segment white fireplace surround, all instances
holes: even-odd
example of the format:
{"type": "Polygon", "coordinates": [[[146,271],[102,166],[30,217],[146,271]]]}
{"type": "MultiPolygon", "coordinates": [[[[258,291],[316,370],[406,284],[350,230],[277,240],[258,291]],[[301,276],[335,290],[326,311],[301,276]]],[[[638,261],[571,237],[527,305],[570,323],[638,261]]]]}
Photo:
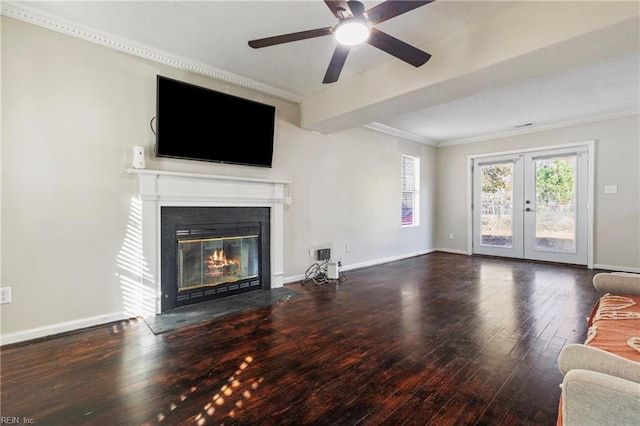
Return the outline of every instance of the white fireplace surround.
{"type": "Polygon", "coordinates": [[[142,169],[127,169],[128,173],[137,175],[139,179],[139,197],[141,204],[142,255],[148,271],[143,284],[155,298],[151,301],[155,307],[155,313],[159,314],[161,310],[161,281],[160,248],[161,236],[160,208],[166,206],[219,207],[270,207],[270,232],[271,288],[283,287],[284,277],[284,222],[283,217],[285,197],[285,187],[291,184],[290,181],[223,176],[142,169]]]}

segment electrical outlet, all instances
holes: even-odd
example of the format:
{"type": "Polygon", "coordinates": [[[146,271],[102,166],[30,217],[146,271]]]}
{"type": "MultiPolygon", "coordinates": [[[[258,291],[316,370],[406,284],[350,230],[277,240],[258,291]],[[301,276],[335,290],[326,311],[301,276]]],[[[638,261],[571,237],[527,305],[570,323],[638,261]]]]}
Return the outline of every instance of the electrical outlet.
{"type": "Polygon", "coordinates": [[[450,233],[449,235],[449,239],[453,240],[454,238],[454,233],[450,233]]]}
{"type": "Polygon", "coordinates": [[[11,303],[12,299],[11,294],[11,287],[2,287],[4,288],[0,288],[0,304],[4,304],[11,303]]]}
{"type": "Polygon", "coordinates": [[[323,260],[321,261],[328,260],[331,258],[331,251],[328,247],[327,249],[319,249],[317,252],[317,260],[323,260]]]}

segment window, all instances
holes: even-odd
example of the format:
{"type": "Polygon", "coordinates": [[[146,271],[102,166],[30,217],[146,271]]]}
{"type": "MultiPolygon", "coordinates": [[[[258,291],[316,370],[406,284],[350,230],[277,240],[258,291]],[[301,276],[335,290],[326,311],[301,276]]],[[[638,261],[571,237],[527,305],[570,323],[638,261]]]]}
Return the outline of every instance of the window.
{"type": "Polygon", "coordinates": [[[401,222],[402,226],[419,225],[419,168],[419,157],[403,154],[402,157],[402,217],[401,222]]]}

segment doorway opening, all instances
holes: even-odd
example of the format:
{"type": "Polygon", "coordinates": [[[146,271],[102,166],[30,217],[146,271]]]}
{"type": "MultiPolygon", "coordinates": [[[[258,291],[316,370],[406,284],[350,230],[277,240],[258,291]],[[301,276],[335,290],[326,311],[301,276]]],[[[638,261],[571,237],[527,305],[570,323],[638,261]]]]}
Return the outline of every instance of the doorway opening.
{"type": "Polygon", "coordinates": [[[545,148],[537,150],[494,154],[470,158],[471,166],[471,252],[477,254],[591,266],[592,214],[589,208],[593,190],[591,143],[571,146],[545,148]]]}

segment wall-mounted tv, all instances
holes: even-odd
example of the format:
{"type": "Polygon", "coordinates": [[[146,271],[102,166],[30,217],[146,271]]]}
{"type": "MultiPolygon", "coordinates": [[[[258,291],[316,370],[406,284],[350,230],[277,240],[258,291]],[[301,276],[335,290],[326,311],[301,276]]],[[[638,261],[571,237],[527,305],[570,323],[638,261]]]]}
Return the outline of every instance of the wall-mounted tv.
{"type": "Polygon", "coordinates": [[[272,167],[274,139],[275,107],[158,75],[157,80],[156,121],[156,156],[264,167],[272,167]]]}

